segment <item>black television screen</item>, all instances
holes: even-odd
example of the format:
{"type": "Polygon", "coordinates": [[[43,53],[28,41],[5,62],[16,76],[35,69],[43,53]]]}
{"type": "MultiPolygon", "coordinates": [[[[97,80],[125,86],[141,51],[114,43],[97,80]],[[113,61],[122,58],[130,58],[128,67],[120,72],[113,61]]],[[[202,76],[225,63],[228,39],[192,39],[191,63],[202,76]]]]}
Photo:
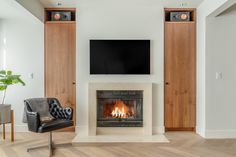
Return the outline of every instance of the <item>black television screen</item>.
{"type": "Polygon", "coordinates": [[[150,74],[150,40],[90,40],[90,74],[145,74],[150,74]]]}

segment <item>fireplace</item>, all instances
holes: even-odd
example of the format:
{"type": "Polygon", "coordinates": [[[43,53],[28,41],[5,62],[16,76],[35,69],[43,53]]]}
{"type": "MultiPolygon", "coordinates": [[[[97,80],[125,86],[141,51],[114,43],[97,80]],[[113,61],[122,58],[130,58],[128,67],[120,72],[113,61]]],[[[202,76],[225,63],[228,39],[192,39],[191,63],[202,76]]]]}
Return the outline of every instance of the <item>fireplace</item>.
{"type": "Polygon", "coordinates": [[[97,127],[143,127],[143,91],[139,90],[125,90],[127,91],[121,90],[98,90],[97,93],[97,127]]]}
{"type": "MultiPolygon", "coordinates": [[[[104,135],[152,135],[152,83],[110,83],[108,82],[104,83],[100,83],[94,82],[89,84],[88,94],[89,99],[88,101],[89,105],[88,110],[88,128],[84,127],[84,129],[80,132],[84,133],[88,133],[89,136],[104,135]],[[131,108],[130,114],[126,115],[125,116],[129,118],[124,118],[123,114],[118,114],[120,110],[116,110],[113,113],[116,117],[112,117],[112,112],[114,110],[109,110],[108,114],[104,114],[104,109],[106,102],[108,102],[107,106],[111,105],[115,107],[114,105],[120,102],[131,108]],[[132,111],[132,107],[129,106],[133,106],[134,113],[132,111]],[[110,101],[113,104],[109,104],[110,101]],[[133,105],[131,103],[132,101],[133,105]]],[[[123,112],[121,107],[120,111],[123,112]]]]}

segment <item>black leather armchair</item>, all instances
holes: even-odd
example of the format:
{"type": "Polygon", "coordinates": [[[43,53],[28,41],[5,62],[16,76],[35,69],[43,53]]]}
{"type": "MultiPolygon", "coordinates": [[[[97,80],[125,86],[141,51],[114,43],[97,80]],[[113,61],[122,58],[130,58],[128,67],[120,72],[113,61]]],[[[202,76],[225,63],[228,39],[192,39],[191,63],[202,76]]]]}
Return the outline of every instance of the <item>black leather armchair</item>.
{"type": "MultiPolygon", "coordinates": [[[[73,109],[71,108],[62,108],[59,102],[56,98],[35,98],[31,99],[27,99],[24,101],[25,105],[25,112],[27,120],[29,132],[30,131],[38,133],[42,133],[49,132],[49,144],[45,146],[41,146],[29,148],[26,150],[29,151],[35,149],[46,147],[49,147],[50,152],[50,156],[52,156],[52,148],[55,148],[57,145],[52,144],[52,131],[68,127],[73,126],[73,119],[72,121],[73,113],[73,109]]],[[[64,144],[67,145],[69,144],[64,144]]]]}

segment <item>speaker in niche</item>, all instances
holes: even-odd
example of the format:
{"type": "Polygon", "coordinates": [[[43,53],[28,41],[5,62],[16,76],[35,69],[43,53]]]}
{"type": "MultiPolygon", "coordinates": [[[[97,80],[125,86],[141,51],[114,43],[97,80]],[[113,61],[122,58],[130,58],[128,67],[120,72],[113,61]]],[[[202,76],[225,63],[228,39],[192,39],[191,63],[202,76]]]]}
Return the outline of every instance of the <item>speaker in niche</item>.
{"type": "Polygon", "coordinates": [[[52,21],[71,21],[71,12],[53,12],[52,11],[51,16],[52,21]]]}
{"type": "Polygon", "coordinates": [[[190,12],[170,12],[170,21],[190,21],[190,12]]]}

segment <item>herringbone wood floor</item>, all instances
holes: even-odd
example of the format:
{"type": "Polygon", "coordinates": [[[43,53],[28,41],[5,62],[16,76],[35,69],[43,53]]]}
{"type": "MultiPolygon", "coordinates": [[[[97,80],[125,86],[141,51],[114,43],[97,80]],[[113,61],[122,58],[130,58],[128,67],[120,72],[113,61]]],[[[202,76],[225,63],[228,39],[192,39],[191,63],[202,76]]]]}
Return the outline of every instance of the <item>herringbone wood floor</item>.
{"type": "MultiPolygon", "coordinates": [[[[114,144],[94,146],[85,146],[75,147],[59,148],[54,151],[54,156],[57,157],[236,157],[236,139],[210,140],[206,140],[193,133],[187,132],[170,132],[165,134],[170,141],[170,143],[164,144],[143,144],[145,143],[137,144],[114,144]]],[[[39,145],[44,145],[47,141],[47,134],[20,133],[16,133],[16,141],[13,143],[11,143],[8,138],[5,142],[1,141],[0,148],[0,157],[48,157],[48,149],[43,149],[29,152],[26,152],[26,148],[30,146],[39,145]]],[[[54,142],[69,142],[75,135],[72,133],[54,133],[54,142]]]]}

